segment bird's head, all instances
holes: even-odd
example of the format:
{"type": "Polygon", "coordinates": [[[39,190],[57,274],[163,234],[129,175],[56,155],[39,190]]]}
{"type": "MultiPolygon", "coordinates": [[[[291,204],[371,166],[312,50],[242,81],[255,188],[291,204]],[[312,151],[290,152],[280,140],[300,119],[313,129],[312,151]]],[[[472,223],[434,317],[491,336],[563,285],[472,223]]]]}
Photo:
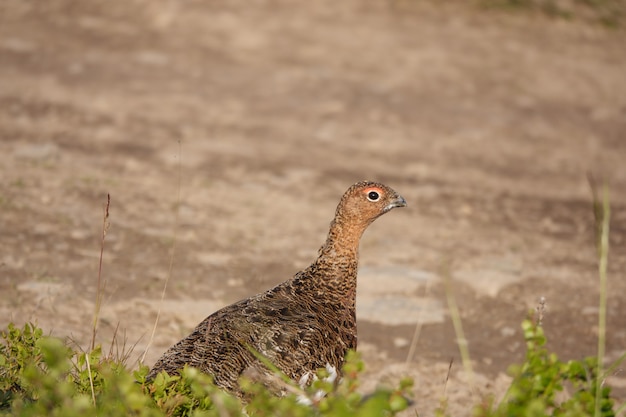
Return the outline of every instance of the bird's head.
{"type": "Polygon", "coordinates": [[[384,184],[368,181],[362,181],[351,186],[346,192],[342,198],[337,210],[337,217],[350,223],[366,226],[378,217],[396,207],[405,207],[407,204],[404,198],[394,190],[384,184]]]}

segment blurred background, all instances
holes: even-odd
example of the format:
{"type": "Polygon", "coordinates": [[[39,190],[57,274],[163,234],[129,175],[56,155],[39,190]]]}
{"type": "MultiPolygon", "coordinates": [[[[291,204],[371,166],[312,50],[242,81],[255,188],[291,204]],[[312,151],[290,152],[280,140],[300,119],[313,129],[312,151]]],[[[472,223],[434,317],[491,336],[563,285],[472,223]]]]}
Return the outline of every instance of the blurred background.
{"type": "MultiPolygon", "coordinates": [[[[524,358],[524,346],[520,323],[544,296],[548,302],[544,322],[549,344],[564,360],[596,355],[598,283],[594,220],[588,176],[610,185],[612,206],[607,355],[614,361],[626,347],[626,136],[626,38],[623,1],[573,2],[513,1],[463,2],[353,0],[305,2],[275,1],[1,1],[0,7],[0,325],[35,321],[46,330],[85,346],[91,339],[106,195],[111,194],[101,285],[106,284],[97,340],[108,347],[116,331],[120,349],[134,347],[129,366],[147,349],[158,310],[162,314],[145,363],[151,365],[161,353],[217,308],[277,284],[311,263],[323,241],[340,195],[354,182],[365,179],[383,181],[403,195],[410,206],[382,217],[367,231],[362,242],[358,300],[359,342],[373,384],[407,374],[416,378],[417,402],[429,413],[442,391],[450,359],[455,360],[447,392],[453,405],[472,399],[461,366],[442,282],[448,276],[456,296],[481,390],[494,393],[505,386],[507,366],[524,358]],[[164,302],[159,299],[169,276],[164,302]]],[[[626,378],[619,374],[608,379],[624,397],[626,378]]]]}

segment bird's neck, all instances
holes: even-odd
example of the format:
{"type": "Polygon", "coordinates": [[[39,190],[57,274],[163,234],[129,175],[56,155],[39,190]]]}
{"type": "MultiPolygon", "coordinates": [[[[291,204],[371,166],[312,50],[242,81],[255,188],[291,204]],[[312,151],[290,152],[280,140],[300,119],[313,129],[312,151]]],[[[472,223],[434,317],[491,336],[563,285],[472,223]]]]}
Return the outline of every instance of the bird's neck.
{"type": "Polygon", "coordinates": [[[346,224],[336,219],[331,222],[329,233],[326,241],[319,251],[319,256],[333,259],[338,261],[342,259],[353,258],[358,258],[358,252],[360,240],[365,228],[365,227],[354,223],[346,224]]]}
{"type": "Polygon", "coordinates": [[[360,239],[364,230],[354,226],[347,226],[335,220],[331,224],[330,230],[326,241],[319,251],[319,255],[317,259],[311,267],[316,270],[316,275],[324,278],[322,282],[318,283],[329,289],[329,294],[334,294],[345,302],[346,305],[353,305],[356,292],[356,282],[358,266],[358,252],[360,239]]]}

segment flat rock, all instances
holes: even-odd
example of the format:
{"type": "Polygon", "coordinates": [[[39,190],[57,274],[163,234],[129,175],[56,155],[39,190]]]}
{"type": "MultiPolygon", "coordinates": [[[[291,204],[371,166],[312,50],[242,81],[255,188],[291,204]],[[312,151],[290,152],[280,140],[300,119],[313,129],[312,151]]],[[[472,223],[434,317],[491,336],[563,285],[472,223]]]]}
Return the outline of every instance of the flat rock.
{"type": "Polygon", "coordinates": [[[35,160],[44,160],[54,158],[59,155],[59,150],[58,146],[53,143],[43,143],[41,144],[27,144],[18,146],[14,151],[14,156],[19,158],[35,160]]]}
{"type": "Polygon", "coordinates": [[[367,266],[360,268],[358,278],[358,294],[367,295],[394,294],[401,294],[405,295],[417,291],[419,288],[436,279],[436,275],[430,272],[401,266],[393,266],[375,267],[367,266]]]}
{"type": "Polygon", "coordinates": [[[522,262],[518,258],[505,256],[501,257],[488,258],[481,261],[476,267],[466,268],[453,272],[453,279],[467,284],[471,287],[478,293],[482,295],[487,295],[491,297],[496,297],[502,288],[522,280],[522,262]]]}
{"type": "Polygon", "coordinates": [[[422,323],[440,323],[444,321],[444,309],[440,301],[431,298],[395,296],[387,295],[389,296],[373,297],[363,296],[357,297],[357,319],[383,324],[394,325],[398,325],[422,323]]]}
{"type": "Polygon", "coordinates": [[[400,266],[371,267],[367,266],[360,269],[358,280],[357,303],[357,320],[364,320],[377,323],[393,325],[424,323],[439,323],[444,321],[444,310],[441,303],[433,298],[417,296],[418,290],[437,279],[436,275],[427,271],[400,266]]]}

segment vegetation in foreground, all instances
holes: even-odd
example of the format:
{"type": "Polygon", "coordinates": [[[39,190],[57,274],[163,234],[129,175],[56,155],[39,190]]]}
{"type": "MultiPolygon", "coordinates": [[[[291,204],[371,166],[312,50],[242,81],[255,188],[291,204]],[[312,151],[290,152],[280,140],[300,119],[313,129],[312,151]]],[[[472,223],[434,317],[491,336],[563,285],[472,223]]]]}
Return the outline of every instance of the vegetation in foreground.
{"type": "MultiPolygon", "coordinates": [[[[396,388],[381,387],[367,396],[359,392],[359,376],[364,366],[356,354],[350,354],[344,369],[345,378],[337,384],[326,382],[321,378],[304,391],[292,383],[288,395],[278,398],[264,386],[242,379],[242,384],[251,399],[246,405],[212,384],[210,377],[192,368],[185,369],[181,376],[172,376],[162,373],[151,383],[144,382],[149,368],[144,366],[133,372],[127,369],[123,361],[104,354],[99,346],[88,352],[71,348],[60,339],[43,336],[43,330],[27,323],[22,329],[11,325],[2,332],[3,343],[0,347],[0,416],[115,416],[292,416],[392,416],[408,408],[420,410],[418,397],[412,405],[409,399],[413,380],[403,379],[396,388]]],[[[522,323],[527,349],[525,362],[510,368],[513,379],[506,395],[498,404],[487,398],[475,405],[473,414],[477,416],[616,416],[626,408],[623,404],[617,411],[610,387],[603,382],[614,367],[599,375],[596,356],[579,361],[563,362],[545,348],[546,339],[540,324],[528,319],[522,323]]],[[[449,416],[444,399],[436,415],[449,416]]]]}
{"type": "Polygon", "coordinates": [[[278,397],[265,387],[243,379],[242,385],[251,400],[244,406],[241,401],[212,384],[210,377],[192,368],[186,368],[180,376],[170,376],[162,372],[151,384],[144,381],[149,369],[143,366],[134,373],[127,369],[123,361],[104,355],[100,346],[88,352],[70,348],[58,338],[43,336],[43,330],[27,323],[22,329],[11,325],[2,333],[3,343],[0,347],[0,415],[25,416],[121,416],[248,416],[364,416],[393,415],[408,407],[408,391],[411,386],[411,380],[402,380],[397,388],[380,388],[366,397],[358,392],[358,377],[363,365],[355,354],[350,355],[344,369],[345,377],[339,385],[323,381],[323,371],[320,371],[320,379],[304,391],[291,383],[292,393],[283,397],[278,397]]]}

